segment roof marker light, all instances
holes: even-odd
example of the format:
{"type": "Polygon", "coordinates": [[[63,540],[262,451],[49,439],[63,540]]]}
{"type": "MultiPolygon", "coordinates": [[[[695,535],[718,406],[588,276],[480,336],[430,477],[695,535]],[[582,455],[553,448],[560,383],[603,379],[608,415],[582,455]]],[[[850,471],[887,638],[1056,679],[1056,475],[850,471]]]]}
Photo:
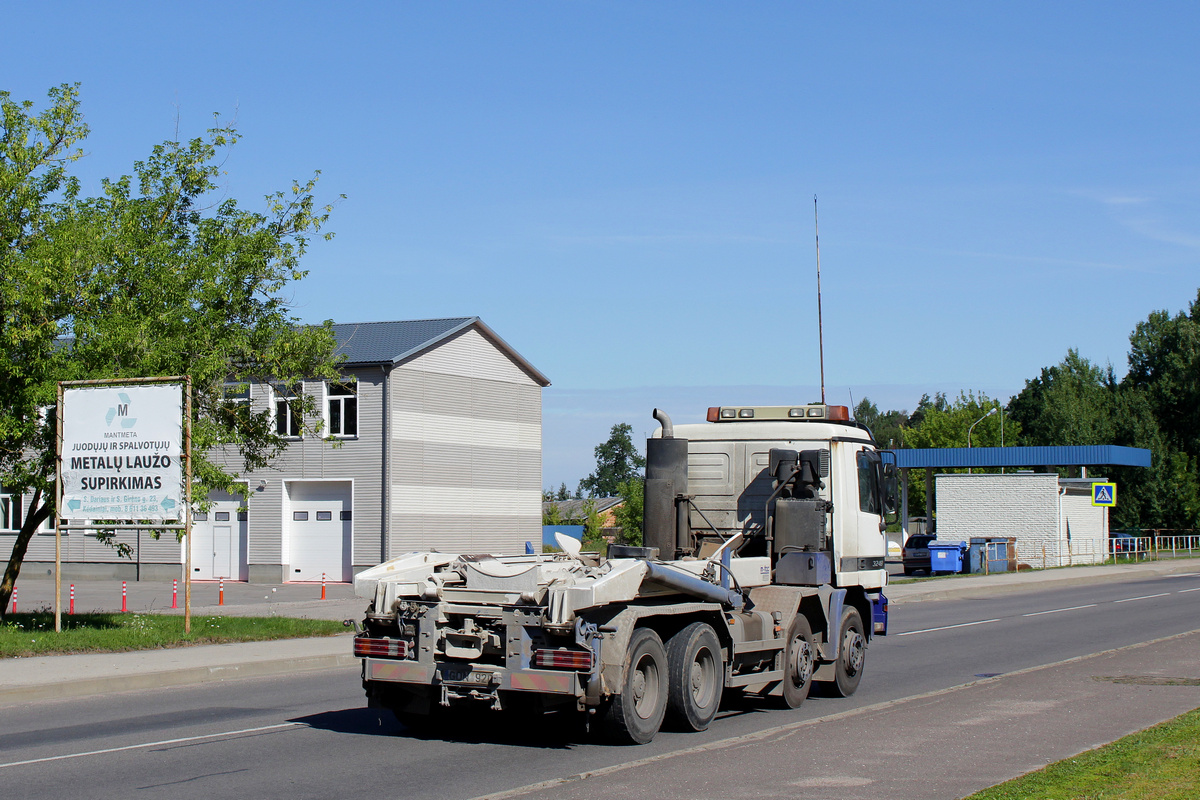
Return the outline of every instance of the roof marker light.
{"type": "Polygon", "coordinates": [[[752,418],[755,416],[755,412],[753,408],[743,408],[738,411],[738,418],[752,418]]]}

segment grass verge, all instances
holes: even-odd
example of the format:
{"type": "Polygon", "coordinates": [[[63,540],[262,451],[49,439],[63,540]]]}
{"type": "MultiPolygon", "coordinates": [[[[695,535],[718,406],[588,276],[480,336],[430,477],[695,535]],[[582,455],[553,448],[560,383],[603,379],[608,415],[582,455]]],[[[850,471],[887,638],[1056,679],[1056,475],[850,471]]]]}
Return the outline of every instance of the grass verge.
{"type": "Polygon", "coordinates": [[[965,800],[1191,800],[1200,797],[1200,708],[1167,722],[1121,739],[1110,744],[1053,764],[1041,770],[973,794],[965,800]]]}
{"type": "Polygon", "coordinates": [[[9,614],[0,625],[0,657],[25,657],[77,653],[130,651],[199,645],[332,635],[346,630],[340,622],[325,620],[272,617],[218,617],[203,615],[193,617],[191,633],[185,634],[183,617],[178,615],[101,613],[62,615],[62,632],[55,632],[53,613],[37,612],[9,614]]]}

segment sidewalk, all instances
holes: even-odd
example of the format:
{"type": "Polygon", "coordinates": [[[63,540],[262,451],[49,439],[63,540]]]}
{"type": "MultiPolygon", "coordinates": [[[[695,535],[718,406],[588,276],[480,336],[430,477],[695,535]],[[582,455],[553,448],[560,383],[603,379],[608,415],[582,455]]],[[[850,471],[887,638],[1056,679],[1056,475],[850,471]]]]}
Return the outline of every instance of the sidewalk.
{"type": "MultiPolygon", "coordinates": [[[[260,675],[283,674],[299,670],[355,666],[349,634],[334,637],[189,647],[176,649],[107,654],[87,654],[0,660],[0,706],[49,697],[76,696],[126,689],[166,687],[260,675]]],[[[1068,585],[1129,580],[1168,574],[1200,572],[1200,558],[1123,565],[1087,567],[981,576],[959,576],[892,586],[885,590],[890,602],[898,604],[953,598],[975,598],[1068,585]]],[[[360,618],[366,605],[349,584],[327,584],[325,601],[320,600],[320,584],[287,584],[279,586],[225,584],[226,605],[215,605],[219,586],[210,582],[196,584],[193,589],[193,616],[285,616],[343,620],[360,618]]],[[[76,610],[120,611],[120,581],[93,581],[76,583],[76,610]]],[[[170,610],[171,585],[129,582],[127,604],[131,612],[183,613],[170,610]]],[[[21,580],[19,610],[52,607],[54,588],[52,580],[21,580]]],[[[64,585],[64,615],[68,599],[64,585]]]]}
{"type": "Polygon", "coordinates": [[[1167,575],[1200,572],[1200,558],[1178,558],[1113,565],[1086,566],[981,575],[957,575],[887,586],[884,591],[890,603],[900,603],[949,599],[975,599],[1019,592],[1030,592],[1066,586],[1090,584],[1104,582],[1119,582],[1167,575]]]}

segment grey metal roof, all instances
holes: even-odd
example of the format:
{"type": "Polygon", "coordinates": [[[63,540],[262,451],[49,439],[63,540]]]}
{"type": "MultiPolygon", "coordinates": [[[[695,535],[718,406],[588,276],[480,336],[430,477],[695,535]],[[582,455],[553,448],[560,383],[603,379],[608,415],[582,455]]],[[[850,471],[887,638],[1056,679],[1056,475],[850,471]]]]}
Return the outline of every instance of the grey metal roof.
{"type": "Polygon", "coordinates": [[[1025,467],[1048,466],[1086,466],[1101,465],[1151,467],[1151,451],[1146,449],[1111,445],[1091,446],[1053,446],[904,449],[894,450],[899,468],[1025,467]]]}
{"type": "Polygon", "coordinates": [[[346,355],[346,365],[377,364],[395,364],[426,350],[470,327],[475,327],[509,356],[536,381],[543,386],[549,385],[549,380],[477,317],[354,323],[335,323],[332,327],[338,344],[337,353],[346,355]]]}

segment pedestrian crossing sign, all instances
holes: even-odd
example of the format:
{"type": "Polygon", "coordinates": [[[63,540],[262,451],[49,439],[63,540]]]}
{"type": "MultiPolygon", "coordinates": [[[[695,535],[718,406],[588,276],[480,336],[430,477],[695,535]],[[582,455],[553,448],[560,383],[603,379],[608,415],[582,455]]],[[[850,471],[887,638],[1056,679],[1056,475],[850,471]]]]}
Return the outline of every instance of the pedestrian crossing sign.
{"type": "Polygon", "coordinates": [[[1115,507],[1116,501],[1117,488],[1115,483],[1105,483],[1097,482],[1092,485],[1092,506],[1115,507]]]}

